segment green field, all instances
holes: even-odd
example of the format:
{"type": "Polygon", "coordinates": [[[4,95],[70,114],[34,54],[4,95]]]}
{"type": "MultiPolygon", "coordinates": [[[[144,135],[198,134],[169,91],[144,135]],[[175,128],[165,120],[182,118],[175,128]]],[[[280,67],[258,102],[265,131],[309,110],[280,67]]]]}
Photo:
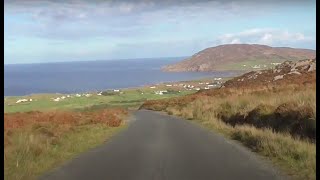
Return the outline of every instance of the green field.
{"type": "Polygon", "coordinates": [[[134,107],[138,106],[144,102],[142,101],[153,99],[159,99],[172,97],[189,94],[193,91],[182,91],[178,94],[169,94],[159,95],[152,93],[154,92],[143,91],[143,95],[142,93],[136,90],[127,90],[120,94],[107,96],[94,94],[89,97],[72,97],[64,99],[58,102],[53,101],[51,98],[55,98],[64,96],[68,96],[64,94],[54,94],[38,95],[34,95],[19,97],[10,97],[6,98],[4,109],[4,113],[21,112],[31,111],[40,110],[38,111],[47,110],[72,109],[77,109],[95,107],[123,106],[130,107],[134,107]],[[25,99],[33,99],[33,102],[29,102],[15,103],[19,99],[25,99]]]}
{"type": "MultiPolygon", "coordinates": [[[[195,86],[196,87],[205,87],[205,84],[199,85],[200,82],[208,82],[212,83],[214,78],[205,78],[197,80],[163,83],[155,85],[133,88],[120,89],[119,93],[111,90],[105,91],[99,96],[97,92],[85,93],[82,94],[78,93],[82,96],[77,98],[76,94],[34,94],[26,96],[15,96],[5,97],[4,104],[4,112],[7,113],[21,112],[36,111],[59,110],[63,109],[66,110],[75,110],[98,109],[102,108],[118,106],[136,109],[146,100],[151,100],[168,98],[186,95],[197,92],[197,90],[193,89],[186,89],[180,86],[181,83],[195,86]],[[19,99],[33,99],[31,101],[16,103],[19,99]],[[157,91],[162,91],[164,90],[169,91],[161,95],[154,93],[157,91]],[[63,96],[67,97],[65,99],[61,99],[57,102],[52,100],[63,96]],[[85,94],[90,94],[90,96],[86,98],[85,94]],[[168,84],[173,86],[167,87],[168,84]],[[149,88],[153,86],[156,88],[149,88]]],[[[221,83],[227,80],[231,78],[222,78],[221,83]]]]}
{"type": "Polygon", "coordinates": [[[220,70],[236,70],[249,71],[263,69],[267,69],[275,67],[276,65],[270,63],[281,63],[285,61],[284,59],[283,59],[276,58],[271,60],[269,59],[249,59],[245,61],[239,62],[234,62],[226,63],[222,65],[217,66],[216,68],[220,70]],[[252,68],[255,66],[259,67],[261,68],[252,68]]]}
{"type": "Polygon", "coordinates": [[[262,57],[255,57],[249,58],[244,61],[238,62],[232,62],[224,63],[220,65],[216,66],[217,71],[218,70],[229,71],[246,71],[259,70],[273,68],[277,65],[273,64],[274,63],[282,63],[289,60],[294,62],[303,59],[308,59],[308,57],[300,58],[294,57],[286,58],[280,57],[282,56],[273,55],[268,58],[262,57]]]}

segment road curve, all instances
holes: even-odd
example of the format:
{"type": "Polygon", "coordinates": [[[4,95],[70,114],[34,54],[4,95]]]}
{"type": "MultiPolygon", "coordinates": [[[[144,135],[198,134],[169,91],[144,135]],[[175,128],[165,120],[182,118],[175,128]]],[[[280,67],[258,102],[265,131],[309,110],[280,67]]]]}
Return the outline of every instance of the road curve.
{"type": "Polygon", "coordinates": [[[80,155],[76,158],[62,166],[40,177],[41,180],[131,180],[234,180],[263,180],[286,179],[266,162],[236,143],[225,139],[221,136],[211,132],[185,120],[154,112],[145,110],[141,110],[134,113],[134,118],[130,123],[128,129],[114,136],[111,141],[94,149],[80,155]]]}

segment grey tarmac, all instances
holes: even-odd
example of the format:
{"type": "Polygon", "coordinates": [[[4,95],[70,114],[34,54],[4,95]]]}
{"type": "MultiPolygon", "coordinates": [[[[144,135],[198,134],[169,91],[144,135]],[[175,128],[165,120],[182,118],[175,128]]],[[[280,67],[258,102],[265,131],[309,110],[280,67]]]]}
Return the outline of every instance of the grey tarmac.
{"type": "Polygon", "coordinates": [[[134,113],[127,129],[114,136],[111,140],[100,146],[82,154],[63,165],[39,177],[42,180],[263,180],[288,179],[267,161],[239,144],[227,139],[216,133],[214,133],[186,120],[156,112],[145,110],[139,110],[134,113]]]}

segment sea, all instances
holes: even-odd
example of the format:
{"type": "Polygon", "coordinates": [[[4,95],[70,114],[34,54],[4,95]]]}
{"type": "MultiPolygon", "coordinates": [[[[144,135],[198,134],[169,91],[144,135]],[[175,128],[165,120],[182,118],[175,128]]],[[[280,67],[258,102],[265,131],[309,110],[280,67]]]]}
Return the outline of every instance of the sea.
{"type": "Polygon", "coordinates": [[[72,93],[78,93],[108,90],[109,89],[119,89],[124,88],[137,87],[159,83],[180,81],[187,80],[192,80],[209,77],[227,77],[232,76],[235,72],[164,72],[160,70],[162,66],[175,63],[185,59],[185,57],[176,57],[172,58],[154,58],[111,60],[88,61],[68,62],[46,63],[22,64],[4,64],[4,96],[20,96],[39,93],[63,93],[67,94],[72,93]]]}

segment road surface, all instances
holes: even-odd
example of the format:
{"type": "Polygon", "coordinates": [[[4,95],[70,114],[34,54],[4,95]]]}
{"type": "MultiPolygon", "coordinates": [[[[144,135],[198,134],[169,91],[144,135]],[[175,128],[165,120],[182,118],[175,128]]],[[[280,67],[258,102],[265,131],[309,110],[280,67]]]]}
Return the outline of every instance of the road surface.
{"type": "Polygon", "coordinates": [[[146,110],[141,110],[135,112],[128,128],[115,136],[107,143],[80,155],[64,165],[51,171],[39,178],[43,180],[128,180],[234,180],[262,180],[285,179],[270,164],[238,144],[224,138],[220,135],[213,133],[190,122],[170,116],[146,110]]]}

